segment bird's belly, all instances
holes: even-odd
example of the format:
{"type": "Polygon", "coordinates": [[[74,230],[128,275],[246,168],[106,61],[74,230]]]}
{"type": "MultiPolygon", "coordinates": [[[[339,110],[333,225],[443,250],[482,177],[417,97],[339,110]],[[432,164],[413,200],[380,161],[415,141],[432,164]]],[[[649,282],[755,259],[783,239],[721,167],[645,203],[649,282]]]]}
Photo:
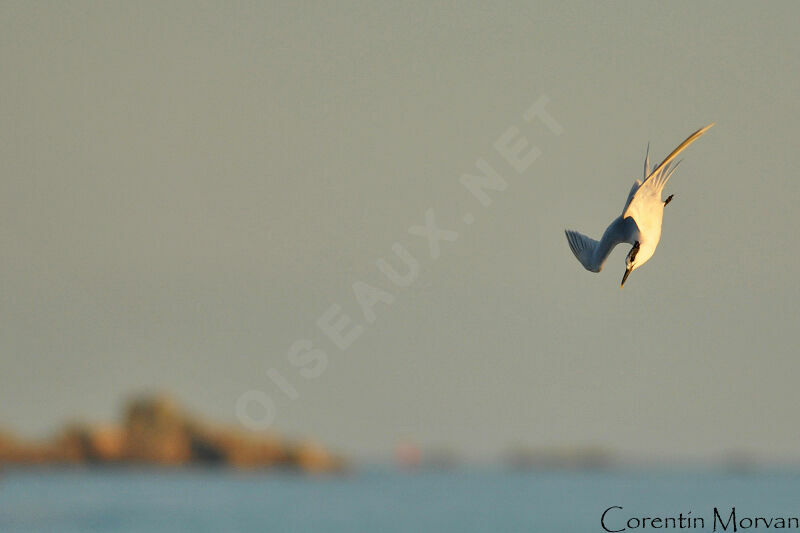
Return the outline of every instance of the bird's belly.
{"type": "Polygon", "coordinates": [[[646,244],[655,248],[660,239],[662,226],[663,212],[663,208],[655,212],[651,212],[647,213],[647,216],[641,216],[635,219],[640,235],[640,244],[645,245],[646,244]]]}

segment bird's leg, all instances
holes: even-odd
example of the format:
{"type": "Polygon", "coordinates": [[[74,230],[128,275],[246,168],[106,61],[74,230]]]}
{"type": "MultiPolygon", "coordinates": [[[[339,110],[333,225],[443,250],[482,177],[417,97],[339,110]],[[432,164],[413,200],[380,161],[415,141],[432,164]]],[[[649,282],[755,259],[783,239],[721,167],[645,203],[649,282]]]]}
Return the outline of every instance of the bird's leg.
{"type": "Polygon", "coordinates": [[[674,195],[670,194],[664,202],[664,206],[665,206],[670,203],[670,202],[673,198],[674,195]]]}

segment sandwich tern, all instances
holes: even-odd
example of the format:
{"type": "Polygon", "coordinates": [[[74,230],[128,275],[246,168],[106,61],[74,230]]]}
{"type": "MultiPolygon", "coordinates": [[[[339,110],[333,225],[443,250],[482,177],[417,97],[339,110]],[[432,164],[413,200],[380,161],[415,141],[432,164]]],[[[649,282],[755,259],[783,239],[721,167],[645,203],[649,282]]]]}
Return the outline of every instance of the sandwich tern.
{"type": "Polygon", "coordinates": [[[666,200],[662,200],[662,192],[668,180],[680,162],[673,162],[678,155],[714,125],[713,123],[694,132],[676,148],[657,166],[651,169],[649,161],[649,143],[644,164],[643,180],[636,180],[631,188],[621,215],[611,222],[599,242],[576,231],[565,230],[569,246],[576,257],[585,268],[592,272],[600,272],[607,258],[616,245],[624,242],[633,246],[626,257],[626,268],[620,287],[622,288],[631,272],[641,266],[651,258],[660,240],[664,208],[672,199],[674,195],[669,195],[666,200]]]}

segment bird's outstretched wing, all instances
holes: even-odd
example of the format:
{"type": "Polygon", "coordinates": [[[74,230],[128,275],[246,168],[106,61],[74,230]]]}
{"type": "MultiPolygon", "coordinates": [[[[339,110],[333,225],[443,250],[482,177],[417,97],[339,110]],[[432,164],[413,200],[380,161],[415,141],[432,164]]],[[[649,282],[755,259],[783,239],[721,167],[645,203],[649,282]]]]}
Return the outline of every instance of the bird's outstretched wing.
{"type": "MultiPolygon", "coordinates": [[[[636,217],[639,211],[647,211],[651,203],[660,201],[662,192],[667,182],[679,164],[673,160],[715,124],[712,123],[694,132],[677,147],[656,167],[649,174],[641,185],[630,195],[622,214],[623,218],[630,217],[636,217]]],[[[645,163],[645,168],[647,172],[648,157],[645,163]]]]}
{"type": "Polygon", "coordinates": [[[620,216],[611,223],[604,233],[600,241],[595,240],[578,232],[570,230],[564,230],[570,247],[575,256],[587,270],[594,272],[600,272],[604,263],[616,245],[624,242],[632,244],[638,240],[639,232],[638,226],[632,218],[624,218],[620,216]]]}
{"type": "Polygon", "coordinates": [[[661,190],[669,176],[662,181],[659,178],[665,174],[666,167],[684,150],[688,147],[708,130],[716,124],[712,123],[693,133],[688,137],[665,158],[650,174],[645,181],[645,184],[652,179],[655,179],[656,181],[661,183],[661,190]]]}

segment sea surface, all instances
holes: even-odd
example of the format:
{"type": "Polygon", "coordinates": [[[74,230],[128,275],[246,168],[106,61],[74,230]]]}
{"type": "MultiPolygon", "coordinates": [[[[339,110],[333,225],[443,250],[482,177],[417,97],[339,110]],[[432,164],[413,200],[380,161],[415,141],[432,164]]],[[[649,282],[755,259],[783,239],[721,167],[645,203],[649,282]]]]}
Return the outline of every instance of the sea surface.
{"type": "MultiPolygon", "coordinates": [[[[623,528],[628,517],[688,516],[705,518],[704,528],[694,527],[698,531],[711,531],[714,506],[726,517],[734,506],[738,517],[800,516],[800,471],[729,472],[709,470],[640,469],[597,471],[543,471],[513,472],[489,468],[409,472],[371,468],[343,477],[309,477],[285,473],[246,474],[223,471],[135,471],[117,470],[7,471],[0,473],[0,532],[145,532],[149,533],[204,532],[320,532],[339,533],[370,532],[380,533],[403,532],[602,532],[600,517],[606,508],[619,505],[607,515],[610,529],[623,528]]],[[[626,531],[652,531],[640,527],[626,531]]],[[[746,531],[767,531],[762,527],[746,531]]]]}

